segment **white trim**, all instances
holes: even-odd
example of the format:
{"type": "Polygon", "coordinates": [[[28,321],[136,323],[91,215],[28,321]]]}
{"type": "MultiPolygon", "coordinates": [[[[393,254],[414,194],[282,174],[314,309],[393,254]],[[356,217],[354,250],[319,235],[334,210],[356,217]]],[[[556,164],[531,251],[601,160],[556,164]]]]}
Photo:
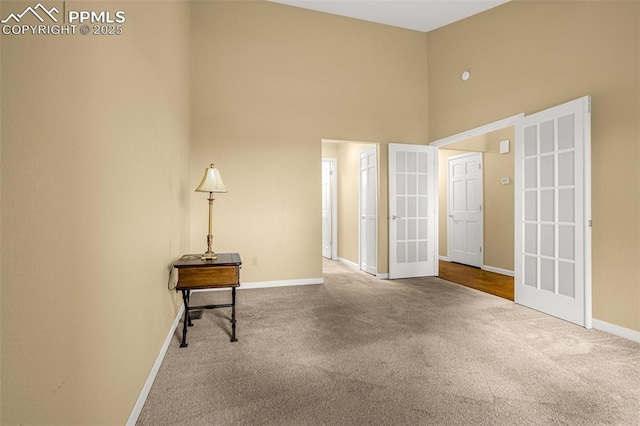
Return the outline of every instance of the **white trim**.
{"type": "Polygon", "coordinates": [[[338,159],[334,157],[322,157],[322,161],[330,162],[332,167],[331,190],[332,202],[331,213],[332,238],[331,245],[332,243],[331,254],[331,260],[337,260],[338,256],[337,254],[338,244],[338,199],[337,195],[338,191],[337,187],[338,175],[337,177],[338,169],[338,159]]]}
{"type": "Polygon", "coordinates": [[[246,283],[242,283],[240,289],[270,288],[273,287],[297,286],[302,285],[311,285],[324,284],[324,278],[320,277],[318,278],[296,279],[287,280],[271,281],[252,282],[246,283]]]}
{"type": "Polygon", "coordinates": [[[592,325],[594,329],[600,330],[635,342],[640,343],[640,331],[630,329],[613,324],[608,323],[604,321],[598,320],[594,318],[592,321],[592,325]]]}
{"type": "Polygon", "coordinates": [[[127,426],[135,426],[136,423],[145,403],[167,351],[184,312],[184,305],[182,304],[163,344],[152,368],[142,389],[130,415],[126,423],[127,426]]]}
{"type": "MultiPolygon", "coordinates": [[[[324,278],[309,278],[307,279],[298,279],[274,281],[267,281],[255,282],[241,283],[240,287],[237,287],[238,290],[251,289],[281,287],[292,286],[313,285],[324,284],[324,278]]],[[[200,292],[223,291],[230,289],[228,288],[210,288],[208,289],[200,289],[192,290],[193,293],[200,292]]]]}
{"type": "Polygon", "coordinates": [[[434,216],[435,220],[434,229],[434,239],[435,243],[434,258],[434,276],[439,277],[439,263],[438,259],[446,259],[448,262],[448,250],[446,256],[440,256],[439,238],[439,229],[440,225],[439,220],[439,211],[440,207],[439,202],[439,193],[440,189],[439,184],[439,156],[440,154],[439,149],[436,145],[434,152],[434,198],[434,216]]]}
{"type": "MultiPolygon", "coordinates": [[[[337,260],[343,263],[349,267],[355,270],[360,271],[360,269],[357,263],[348,260],[340,257],[337,260]]],[[[389,279],[389,274],[387,273],[376,273],[378,274],[374,274],[377,279],[389,279]]]]}
{"type": "Polygon", "coordinates": [[[505,128],[506,127],[512,126],[520,119],[525,116],[523,112],[515,115],[481,126],[456,134],[434,141],[429,143],[430,146],[442,147],[451,144],[473,137],[481,135],[505,128]]]}
{"type": "Polygon", "coordinates": [[[590,329],[593,325],[592,300],[592,228],[591,224],[592,216],[592,194],[591,137],[591,96],[586,96],[583,105],[585,122],[583,122],[585,143],[584,152],[584,160],[585,164],[584,173],[584,223],[585,233],[584,231],[585,269],[585,327],[590,329]]]}
{"type": "Polygon", "coordinates": [[[356,263],[341,257],[338,257],[338,261],[339,261],[354,269],[358,270],[360,269],[358,264],[356,263]]]}
{"type": "Polygon", "coordinates": [[[504,269],[485,265],[482,265],[481,269],[486,271],[495,273],[512,277],[516,276],[515,275],[514,271],[504,269]]]}
{"type": "MultiPolygon", "coordinates": [[[[507,276],[514,277],[515,275],[514,271],[495,267],[490,266],[486,265],[481,265],[481,269],[486,271],[495,273],[507,276]]],[[[446,256],[439,256],[439,260],[447,262],[451,262],[451,260],[446,256]]]]}

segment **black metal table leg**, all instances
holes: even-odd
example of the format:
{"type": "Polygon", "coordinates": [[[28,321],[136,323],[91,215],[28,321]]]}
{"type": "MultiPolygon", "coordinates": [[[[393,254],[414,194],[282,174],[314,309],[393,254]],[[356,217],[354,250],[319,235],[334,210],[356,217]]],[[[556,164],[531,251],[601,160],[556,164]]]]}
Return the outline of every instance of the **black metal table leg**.
{"type": "Polygon", "coordinates": [[[232,333],[231,342],[237,342],[236,333],[236,320],[235,316],[236,296],[236,289],[234,286],[232,289],[232,317],[231,321],[232,329],[232,333]]]}
{"type": "Polygon", "coordinates": [[[188,326],[193,326],[191,315],[191,310],[202,309],[206,309],[225,308],[232,307],[231,322],[232,331],[231,336],[231,342],[237,342],[236,331],[236,314],[235,310],[236,300],[236,288],[232,286],[232,302],[229,304],[216,304],[190,307],[190,295],[191,291],[186,289],[181,290],[183,299],[184,307],[183,332],[182,341],[180,347],[188,347],[186,340],[188,326]]]}
{"type": "MultiPolygon", "coordinates": [[[[193,326],[191,315],[191,310],[188,310],[188,325],[189,327],[193,326]]],[[[190,298],[191,290],[187,290],[187,302],[190,303],[190,298]]]]}
{"type": "Polygon", "coordinates": [[[187,324],[192,325],[190,316],[189,311],[189,290],[182,290],[182,293],[185,311],[184,312],[183,331],[182,342],[180,347],[187,347],[188,345],[186,342],[187,324]]]}

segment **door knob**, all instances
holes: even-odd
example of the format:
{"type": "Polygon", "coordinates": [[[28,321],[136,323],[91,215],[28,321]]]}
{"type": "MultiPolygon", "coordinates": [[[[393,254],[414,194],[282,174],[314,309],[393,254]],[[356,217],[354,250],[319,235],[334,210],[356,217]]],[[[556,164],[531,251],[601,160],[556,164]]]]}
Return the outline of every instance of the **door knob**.
{"type": "Polygon", "coordinates": [[[450,214],[449,217],[452,218],[454,217],[453,214],[450,214]]]}
{"type": "Polygon", "coordinates": [[[401,217],[394,215],[392,215],[391,218],[393,220],[400,219],[401,217]]]}

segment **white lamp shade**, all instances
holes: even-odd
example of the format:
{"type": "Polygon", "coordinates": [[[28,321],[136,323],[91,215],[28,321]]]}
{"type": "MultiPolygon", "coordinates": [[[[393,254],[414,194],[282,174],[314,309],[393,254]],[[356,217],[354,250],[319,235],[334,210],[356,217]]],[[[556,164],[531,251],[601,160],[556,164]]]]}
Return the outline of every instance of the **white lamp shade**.
{"type": "Polygon", "coordinates": [[[213,192],[222,193],[227,192],[226,188],[221,178],[220,173],[218,169],[214,167],[214,164],[211,164],[211,166],[205,170],[205,173],[202,180],[200,184],[195,191],[200,192],[213,192]]]}

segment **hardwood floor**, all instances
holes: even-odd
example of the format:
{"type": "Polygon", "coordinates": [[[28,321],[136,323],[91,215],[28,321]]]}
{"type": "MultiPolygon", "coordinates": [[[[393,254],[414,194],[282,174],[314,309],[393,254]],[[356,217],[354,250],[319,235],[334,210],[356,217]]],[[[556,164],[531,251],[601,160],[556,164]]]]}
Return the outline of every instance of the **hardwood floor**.
{"type": "Polygon", "coordinates": [[[508,276],[482,270],[478,268],[446,261],[439,261],[439,277],[443,279],[501,297],[510,300],[514,301],[514,278],[508,276]]]}

